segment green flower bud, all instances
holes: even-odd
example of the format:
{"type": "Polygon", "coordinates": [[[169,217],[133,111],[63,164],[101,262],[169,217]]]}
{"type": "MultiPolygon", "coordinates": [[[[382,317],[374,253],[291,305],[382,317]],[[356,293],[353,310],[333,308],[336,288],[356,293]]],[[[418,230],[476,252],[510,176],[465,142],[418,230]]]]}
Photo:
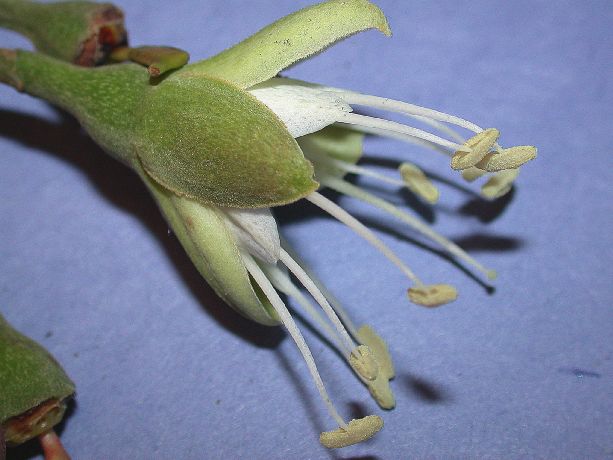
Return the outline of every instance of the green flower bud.
{"type": "Polygon", "coordinates": [[[124,27],[123,12],[110,3],[98,3],[83,1],[73,1],[50,3],[49,4],[23,0],[0,0],[0,27],[11,29],[28,37],[32,42],[38,51],[62,60],[85,66],[91,66],[104,62],[113,48],[127,43],[127,34],[124,27]]]}
{"type": "Polygon", "coordinates": [[[66,408],[66,401],[74,394],[75,386],[54,358],[41,346],[12,328],[0,314],[0,423],[8,446],[20,444],[51,429],[55,425],[61,421],[66,408]]]}

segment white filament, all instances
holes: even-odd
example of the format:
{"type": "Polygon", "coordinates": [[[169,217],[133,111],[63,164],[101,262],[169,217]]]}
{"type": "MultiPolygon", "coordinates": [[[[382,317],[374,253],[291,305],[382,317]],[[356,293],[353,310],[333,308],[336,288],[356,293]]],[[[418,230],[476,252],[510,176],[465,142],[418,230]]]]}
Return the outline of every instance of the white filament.
{"type": "Polygon", "coordinates": [[[348,357],[356,346],[325,297],[310,278],[304,271],[292,258],[284,249],[281,249],[280,256],[280,260],[293,274],[303,285],[324,311],[340,335],[343,341],[343,350],[346,357],[348,357]]]}
{"type": "Polygon", "coordinates": [[[423,284],[408,266],[403,263],[391,250],[364,225],[340,207],[317,192],[313,192],[305,198],[338,220],[346,225],[376,248],[393,263],[410,279],[416,284],[420,286],[423,284]]]}
{"type": "Polygon", "coordinates": [[[331,176],[320,177],[321,182],[328,187],[343,194],[348,195],[366,202],[378,207],[404,222],[428,238],[436,242],[444,249],[451,254],[471,265],[483,273],[490,279],[494,276],[493,270],[488,269],[470,256],[458,246],[446,238],[437,233],[424,223],[415,217],[408,214],[400,210],[390,203],[355,186],[341,179],[331,176]]]}
{"type": "Polygon", "coordinates": [[[407,137],[421,139],[450,149],[456,151],[470,151],[470,149],[464,145],[444,139],[440,137],[422,130],[384,119],[351,113],[344,112],[337,121],[340,123],[344,123],[361,127],[378,129],[392,133],[396,133],[407,137]]]}
{"type": "Polygon", "coordinates": [[[351,105],[355,104],[398,113],[422,117],[428,119],[445,122],[456,125],[477,133],[484,131],[481,127],[469,121],[456,116],[424,107],[387,98],[361,94],[348,91],[341,90],[334,93],[341,95],[344,101],[351,105]]]}
{"type": "Polygon", "coordinates": [[[292,282],[288,274],[277,265],[269,264],[259,264],[261,268],[276,289],[286,295],[295,299],[317,325],[321,327],[330,340],[335,343],[338,348],[342,348],[342,342],[340,337],[334,328],[327,322],[318,309],[314,308],[312,304],[292,282]]]}
{"type": "Polygon", "coordinates": [[[330,414],[341,428],[348,430],[347,425],[339,414],[329,397],[317,368],[311,352],[295,322],[293,320],[287,308],[266,276],[250,255],[245,253],[241,253],[243,260],[248,271],[268,299],[296,344],[304,359],[311,375],[323,401],[324,401],[330,414]]]}

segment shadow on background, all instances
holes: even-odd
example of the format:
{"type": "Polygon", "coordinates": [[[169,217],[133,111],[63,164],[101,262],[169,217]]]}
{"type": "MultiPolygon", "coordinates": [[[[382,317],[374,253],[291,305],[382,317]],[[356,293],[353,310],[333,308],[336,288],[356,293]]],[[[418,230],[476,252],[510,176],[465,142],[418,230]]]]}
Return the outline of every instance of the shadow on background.
{"type": "Polygon", "coordinates": [[[0,136],[15,140],[29,147],[54,156],[79,169],[97,189],[102,196],[115,206],[137,217],[141,223],[151,231],[179,272],[183,280],[202,307],[206,309],[217,322],[230,331],[259,347],[268,348],[275,348],[285,336],[282,329],[263,326],[246,319],[227,306],[214,292],[203,279],[191,262],[178,241],[174,236],[169,236],[167,225],[152,198],[135,173],[109,156],[90,139],[77,122],[67,113],[57,110],[60,120],[56,123],[26,114],[0,109],[0,136]]]}
{"type": "Polygon", "coordinates": [[[416,399],[428,404],[447,404],[453,402],[453,399],[448,391],[441,385],[413,374],[405,374],[401,379],[411,396],[416,399]]]}

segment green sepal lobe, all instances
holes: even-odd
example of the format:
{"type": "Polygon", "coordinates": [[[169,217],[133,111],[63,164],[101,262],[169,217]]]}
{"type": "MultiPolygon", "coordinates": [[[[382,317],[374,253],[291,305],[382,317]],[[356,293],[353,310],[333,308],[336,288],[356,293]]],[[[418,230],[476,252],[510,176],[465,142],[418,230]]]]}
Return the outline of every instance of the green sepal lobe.
{"type": "Polygon", "coordinates": [[[160,184],[177,194],[205,203],[228,207],[249,208],[268,207],[286,204],[297,200],[316,190],[318,185],[313,179],[313,166],[305,159],[298,145],[281,122],[269,109],[248,93],[224,81],[205,77],[191,78],[175,78],[175,74],[157,86],[152,88],[143,103],[139,132],[140,142],[135,144],[136,153],[145,171],[160,184]]]}
{"type": "Polygon", "coordinates": [[[272,326],[280,323],[271,305],[259,296],[242,261],[236,241],[225,223],[223,211],[213,206],[207,206],[184,197],[178,196],[163,187],[153,180],[142,170],[137,171],[155,198],[168,223],[202,276],[222,299],[240,314],[260,324],[272,326]]]}
{"type": "Polygon", "coordinates": [[[180,71],[186,75],[207,75],[227,80],[242,88],[247,88],[273,77],[287,67],[322,51],[333,44],[349,36],[365,30],[374,28],[389,36],[391,32],[385,16],[377,6],[366,0],[332,0],[305,8],[278,20],[236,45],[210,58],[185,67],[180,71]]]}

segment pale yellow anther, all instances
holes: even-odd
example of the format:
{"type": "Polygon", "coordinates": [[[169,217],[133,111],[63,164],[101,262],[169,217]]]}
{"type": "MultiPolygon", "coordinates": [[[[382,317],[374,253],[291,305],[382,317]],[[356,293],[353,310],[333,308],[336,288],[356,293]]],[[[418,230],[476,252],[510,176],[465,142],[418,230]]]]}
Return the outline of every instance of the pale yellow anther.
{"type": "Polygon", "coordinates": [[[399,167],[399,171],[405,184],[411,191],[422,198],[429,203],[434,204],[438,201],[439,195],[439,191],[436,187],[427,177],[420,168],[410,163],[404,163],[399,167]]]}
{"type": "Polygon", "coordinates": [[[378,416],[374,415],[370,415],[363,418],[351,420],[348,425],[346,430],[342,428],[336,430],[324,432],[320,434],[320,442],[324,447],[331,448],[340,448],[349,446],[369,439],[383,427],[383,420],[378,416]]]}
{"type": "Polygon", "coordinates": [[[513,183],[519,173],[519,169],[511,169],[498,172],[487,181],[481,188],[481,194],[488,199],[495,199],[504,195],[510,191],[513,183]]]}
{"type": "Polygon", "coordinates": [[[451,160],[451,165],[452,169],[459,170],[466,169],[476,165],[478,163],[487,155],[497,140],[500,134],[498,130],[494,128],[489,128],[477,134],[466,141],[464,146],[469,148],[471,152],[456,151],[451,160]]]}
{"type": "Polygon", "coordinates": [[[379,367],[379,375],[387,379],[391,379],[395,376],[395,372],[391,357],[386,343],[369,325],[362,325],[357,332],[357,337],[362,344],[368,346],[376,361],[379,367]]]}
{"type": "Polygon", "coordinates": [[[362,377],[367,380],[372,381],[376,379],[379,373],[379,367],[369,347],[365,345],[360,345],[351,352],[349,358],[350,366],[362,377]]]}
{"type": "Polygon", "coordinates": [[[378,404],[382,409],[390,410],[394,408],[396,403],[395,398],[392,392],[389,384],[389,380],[382,375],[378,375],[380,376],[372,382],[368,382],[367,386],[370,393],[373,398],[378,404]]]}
{"type": "Polygon", "coordinates": [[[478,163],[475,166],[483,170],[490,172],[495,172],[510,169],[515,169],[527,162],[537,157],[537,149],[532,146],[517,146],[505,149],[504,149],[499,153],[489,153],[478,163]]]}
{"type": "Polygon", "coordinates": [[[428,307],[436,307],[454,301],[457,297],[457,291],[453,286],[446,284],[435,284],[433,285],[422,285],[417,287],[413,287],[408,290],[408,296],[411,301],[416,304],[428,307]]]}
{"type": "Polygon", "coordinates": [[[486,174],[487,172],[481,169],[475,167],[471,167],[466,169],[462,170],[462,177],[468,182],[472,182],[486,174]]]}

